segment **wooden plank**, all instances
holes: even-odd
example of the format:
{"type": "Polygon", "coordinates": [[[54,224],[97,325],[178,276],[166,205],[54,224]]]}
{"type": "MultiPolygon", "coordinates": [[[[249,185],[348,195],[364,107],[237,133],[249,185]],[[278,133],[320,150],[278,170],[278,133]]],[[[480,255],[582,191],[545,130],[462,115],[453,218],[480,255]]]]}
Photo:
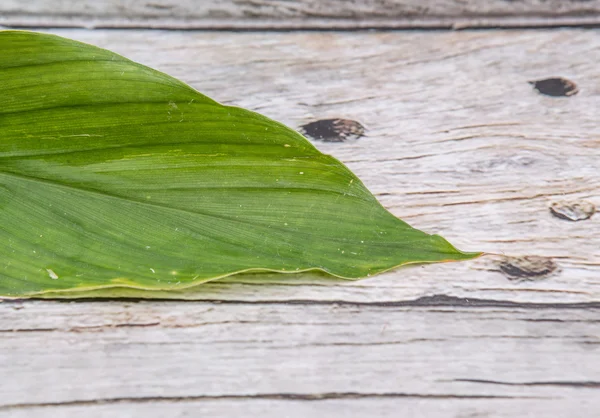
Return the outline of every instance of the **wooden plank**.
{"type": "Polygon", "coordinates": [[[336,29],[378,28],[382,29],[403,28],[461,28],[468,27],[597,25],[600,21],[600,0],[551,0],[542,2],[535,0],[511,1],[489,0],[432,0],[428,1],[408,0],[365,0],[358,2],[349,2],[333,0],[211,0],[198,2],[193,0],[158,0],[146,1],[126,0],[103,2],[88,0],[74,2],[67,0],[31,0],[26,2],[15,0],[4,0],[0,5],[0,25],[38,27],[126,27],[149,28],[208,29],[336,29]]]}
{"type": "Polygon", "coordinates": [[[391,416],[563,416],[594,417],[599,409],[600,364],[597,360],[600,343],[598,332],[599,305],[569,309],[541,308],[387,306],[367,308],[340,304],[238,304],[146,302],[56,303],[47,302],[5,303],[0,304],[0,362],[5,379],[0,380],[0,416],[23,417],[59,416],[64,417],[139,416],[141,412],[148,417],[197,415],[230,416],[250,415],[303,417],[391,416]]]}
{"type": "Polygon", "coordinates": [[[542,31],[355,33],[197,33],[59,30],[60,34],[107,47],[184,80],[215,99],[262,112],[293,127],[337,116],[355,120],[367,126],[366,137],[342,142],[314,141],[319,148],[346,163],[395,215],[428,232],[441,234],[464,250],[481,250],[513,256],[541,256],[558,266],[552,274],[512,280],[500,270],[502,257],[489,256],[473,262],[403,268],[360,282],[340,282],[312,276],[271,276],[272,284],[257,286],[249,276],[204,285],[182,297],[210,300],[339,300],[375,303],[411,300],[434,295],[522,302],[563,303],[600,301],[600,216],[573,223],[552,215],[549,208],[554,201],[573,200],[600,204],[600,179],[597,174],[600,139],[597,111],[600,105],[596,59],[600,46],[596,32],[583,30],[542,31]],[[549,97],[536,92],[528,82],[551,76],[567,77],[577,83],[581,92],[569,97],[549,97]]]}

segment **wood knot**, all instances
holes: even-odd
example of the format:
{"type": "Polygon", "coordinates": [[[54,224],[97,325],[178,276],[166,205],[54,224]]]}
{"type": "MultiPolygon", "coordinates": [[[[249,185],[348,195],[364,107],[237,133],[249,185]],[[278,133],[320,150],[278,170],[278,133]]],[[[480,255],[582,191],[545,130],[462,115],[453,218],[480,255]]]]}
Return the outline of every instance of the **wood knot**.
{"type": "Polygon", "coordinates": [[[350,139],[357,139],[365,135],[365,127],[356,121],[347,119],[323,119],[303,125],[300,128],[301,133],[314,139],[326,142],[344,142],[350,139]]]}
{"type": "Polygon", "coordinates": [[[499,269],[511,280],[522,281],[532,281],[546,278],[556,271],[558,268],[557,264],[549,257],[537,256],[531,256],[507,257],[505,256],[498,264],[499,269]]]}
{"type": "Polygon", "coordinates": [[[579,92],[577,85],[573,82],[565,78],[559,77],[551,78],[529,82],[539,93],[550,96],[557,97],[563,97],[575,95],[579,92]]]}
{"type": "Polygon", "coordinates": [[[573,221],[577,221],[586,220],[592,217],[592,216],[596,211],[596,207],[591,202],[585,201],[559,201],[551,204],[550,211],[555,217],[566,220],[573,221]]]}

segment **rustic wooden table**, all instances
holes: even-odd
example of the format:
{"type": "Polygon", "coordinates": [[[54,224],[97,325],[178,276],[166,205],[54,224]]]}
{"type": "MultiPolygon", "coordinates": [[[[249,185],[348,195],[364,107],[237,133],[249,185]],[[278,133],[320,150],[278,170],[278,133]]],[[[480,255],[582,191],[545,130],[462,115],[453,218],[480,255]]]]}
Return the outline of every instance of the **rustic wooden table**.
{"type": "Polygon", "coordinates": [[[194,301],[95,300],[91,301],[5,301],[0,304],[0,417],[185,417],[189,416],[338,417],[600,417],[600,215],[593,215],[600,200],[600,72],[600,31],[582,26],[600,24],[600,1],[385,0],[356,2],[296,0],[169,1],[1,1],[0,25],[43,30],[105,47],[181,79],[218,101],[253,109],[298,129],[306,125],[326,130],[335,117],[364,124],[365,136],[349,140],[341,132],[314,144],[347,164],[393,213],[421,229],[442,234],[462,249],[499,253],[471,262],[399,269],[368,280],[347,283],[315,276],[271,276],[271,282],[258,284],[248,275],[200,286],[194,293],[155,296],[188,298],[194,301]],[[448,29],[500,26],[510,29],[452,31],[448,29]],[[561,80],[533,85],[529,82],[550,78],[561,80]]]}

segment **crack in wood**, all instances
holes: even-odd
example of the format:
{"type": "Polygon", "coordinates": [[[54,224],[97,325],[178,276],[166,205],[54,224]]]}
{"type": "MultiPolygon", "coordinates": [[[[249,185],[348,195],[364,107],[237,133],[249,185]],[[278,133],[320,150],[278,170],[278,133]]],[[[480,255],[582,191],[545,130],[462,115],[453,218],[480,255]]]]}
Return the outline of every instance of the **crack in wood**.
{"type": "Polygon", "coordinates": [[[491,380],[479,379],[464,379],[454,379],[455,382],[464,382],[488,384],[511,386],[557,386],[564,387],[587,388],[600,388],[600,381],[544,381],[522,382],[512,382],[491,380]]]}
{"type": "Polygon", "coordinates": [[[538,29],[564,27],[579,28],[596,28],[600,26],[600,16],[595,12],[586,15],[538,16],[505,16],[476,14],[462,17],[448,16],[413,17],[409,16],[393,18],[336,18],[312,16],[305,18],[290,18],[274,19],[255,17],[249,19],[239,18],[188,18],[141,15],[136,17],[104,16],[91,17],[78,14],[57,14],[52,16],[44,15],[12,13],[4,12],[0,24],[4,28],[25,29],[68,28],[104,29],[123,29],[132,30],[143,29],[229,31],[318,31],[417,30],[455,30],[488,28],[497,29],[538,29]]]}
{"type": "Polygon", "coordinates": [[[433,394],[412,393],[396,392],[374,393],[347,392],[328,392],[324,393],[286,393],[211,395],[165,396],[121,397],[51,402],[24,403],[0,405],[0,410],[8,410],[32,408],[53,407],[86,406],[127,403],[185,402],[196,401],[218,401],[241,400],[272,400],[297,401],[357,400],[363,399],[400,398],[431,399],[445,400],[450,399],[487,399],[491,400],[498,399],[546,399],[542,397],[499,395],[489,395],[433,394]]]}
{"type": "MultiPolygon", "coordinates": [[[[150,302],[146,299],[138,298],[85,298],[73,300],[44,300],[50,303],[100,303],[109,301],[147,303],[159,302],[168,303],[195,303],[249,305],[315,305],[360,306],[382,307],[382,308],[411,307],[419,308],[438,307],[484,308],[493,307],[529,309],[600,309],[600,301],[596,302],[552,303],[524,302],[476,298],[464,298],[441,294],[426,296],[412,300],[398,301],[360,301],[338,300],[316,300],[300,299],[278,300],[241,300],[231,299],[227,300],[203,299],[186,300],[182,299],[154,299],[150,302]]],[[[24,304],[33,302],[37,299],[4,299],[3,303],[10,304],[15,303],[24,304]]]]}
{"type": "Polygon", "coordinates": [[[84,326],[67,327],[63,328],[58,327],[48,328],[10,328],[0,329],[0,333],[36,332],[71,332],[100,331],[105,329],[151,327],[161,326],[163,328],[179,328],[200,327],[212,325],[241,324],[249,324],[256,323],[256,321],[248,321],[240,320],[238,321],[217,321],[186,324],[182,324],[176,323],[172,324],[167,322],[163,323],[158,321],[146,323],[128,323],[104,324],[84,326]]]}

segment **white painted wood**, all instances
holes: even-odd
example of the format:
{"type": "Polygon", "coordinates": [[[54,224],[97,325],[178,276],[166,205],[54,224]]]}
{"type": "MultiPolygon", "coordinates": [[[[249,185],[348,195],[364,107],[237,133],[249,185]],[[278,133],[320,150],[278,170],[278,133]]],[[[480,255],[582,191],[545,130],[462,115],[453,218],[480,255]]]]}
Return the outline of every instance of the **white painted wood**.
{"type": "Polygon", "coordinates": [[[0,24],[9,26],[52,27],[70,26],[79,27],[114,27],[208,29],[281,29],[316,28],[327,29],[445,27],[554,26],[596,24],[600,23],[600,0],[556,0],[544,1],[534,0],[512,1],[476,0],[373,0],[351,1],[327,0],[156,0],[149,1],[131,0],[98,1],[94,0],[73,1],[69,0],[3,0],[0,4],[0,24]]]}
{"type": "Polygon", "coordinates": [[[499,255],[470,262],[399,269],[368,280],[345,282],[310,276],[270,276],[271,283],[257,285],[249,275],[205,285],[182,297],[214,302],[60,302],[36,301],[0,303],[0,417],[180,417],[189,416],[366,417],[426,416],[431,417],[595,417],[600,409],[598,348],[600,344],[600,216],[574,223],[553,217],[548,207],[555,201],[584,200],[599,205],[600,93],[597,67],[600,45],[596,30],[460,32],[318,33],[247,33],[54,30],[59,34],[106,47],[180,78],[217,100],[256,110],[294,127],[323,118],[345,117],[366,125],[367,137],[340,143],[315,143],[322,150],[344,161],[394,214],[429,232],[439,232],[464,250],[482,250],[514,256],[533,255],[550,257],[560,268],[549,276],[530,281],[511,281],[498,268],[499,255]],[[538,94],[527,82],[553,76],[567,77],[580,87],[577,96],[554,98],[538,94]]]}
{"type": "Polygon", "coordinates": [[[600,407],[597,393],[600,383],[598,316],[600,307],[583,309],[474,307],[369,307],[333,304],[322,305],[178,303],[155,302],[65,303],[33,302],[21,303],[0,303],[0,362],[5,378],[0,381],[0,416],[106,416],[198,416],[200,411],[216,416],[234,416],[244,410],[264,416],[362,417],[370,409],[368,416],[511,416],[594,417],[600,407]]]}

